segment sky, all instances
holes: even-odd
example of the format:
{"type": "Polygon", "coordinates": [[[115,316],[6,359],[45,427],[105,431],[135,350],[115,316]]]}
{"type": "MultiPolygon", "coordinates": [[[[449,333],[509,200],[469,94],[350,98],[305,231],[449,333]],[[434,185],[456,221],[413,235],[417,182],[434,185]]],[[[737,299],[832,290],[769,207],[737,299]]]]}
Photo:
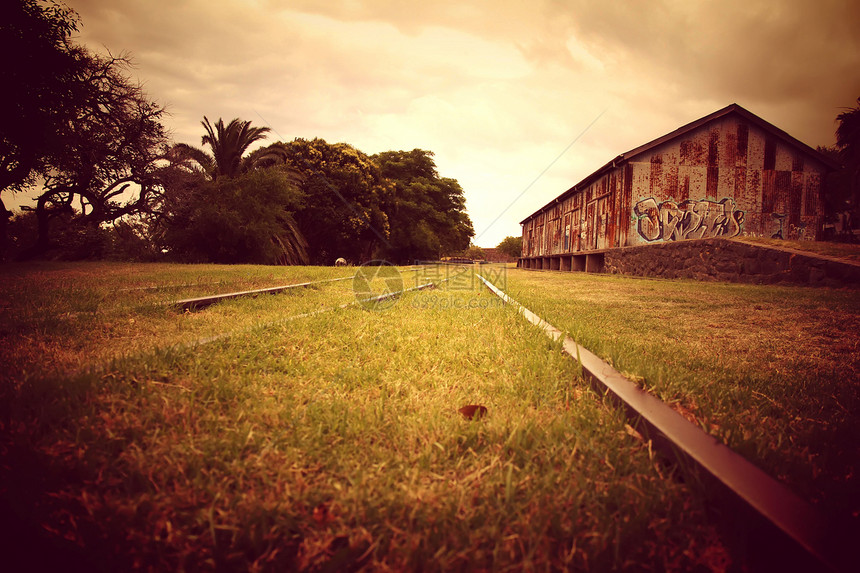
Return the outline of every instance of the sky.
{"type": "Polygon", "coordinates": [[[272,129],[267,142],[319,137],[331,143],[346,142],[368,154],[389,150],[432,150],[440,176],[457,179],[464,190],[479,247],[495,247],[505,236],[520,236],[520,221],[612,158],[734,102],[812,146],[834,144],[835,116],[856,104],[860,91],[860,3],[855,0],[655,0],[641,1],[465,0],[417,2],[394,0],[66,0],[83,21],[77,40],[94,50],[130,54],[136,64],[133,73],[151,97],[169,110],[165,123],[175,141],[201,145],[202,118],[238,118],[272,129]]]}

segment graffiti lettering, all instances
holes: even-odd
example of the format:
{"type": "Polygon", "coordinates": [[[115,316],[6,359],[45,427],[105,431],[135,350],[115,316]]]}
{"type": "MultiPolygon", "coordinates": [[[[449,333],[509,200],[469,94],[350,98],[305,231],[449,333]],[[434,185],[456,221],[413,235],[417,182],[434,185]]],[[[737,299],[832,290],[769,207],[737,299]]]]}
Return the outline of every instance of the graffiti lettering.
{"type": "Polygon", "coordinates": [[[739,235],[742,229],[744,220],[744,212],[735,208],[735,200],[726,197],[718,203],[707,200],[693,201],[689,200],[678,203],[667,201],[658,204],[654,197],[640,200],[633,208],[634,218],[638,220],[638,233],[648,242],[659,240],[672,241],[688,239],[716,237],[720,236],[731,237],[739,235]]]}
{"type": "Polygon", "coordinates": [[[799,225],[790,224],[790,236],[795,237],[799,240],[804,240],[806,237],[806,224],[802,223],[797,224],[799,225]]]}

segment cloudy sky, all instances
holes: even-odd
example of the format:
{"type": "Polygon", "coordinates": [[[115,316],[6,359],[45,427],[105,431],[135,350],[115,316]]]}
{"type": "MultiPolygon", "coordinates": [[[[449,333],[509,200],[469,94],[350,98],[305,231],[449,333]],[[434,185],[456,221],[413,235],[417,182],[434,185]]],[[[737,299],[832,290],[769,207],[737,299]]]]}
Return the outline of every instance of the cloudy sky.
{"type": "Polygon", "coordinates": [[[812,146],[834,143],[835,116],[860,97],[860,4],[854,0],[652,0],[644,1],[598,0],[463,0],[418,2],[394,0],[67,0],[84,22],[78,40],[99,51],[130,52],[137,65],[134,72],[151,96],[169,109],[168,125],[176,141],[200,145],[202,117],[242,118],[273,129],[269,141],[319,137],[331,142],[344,141],[369,154],[386,150],[419,148],[434,151],[440,175],[457,179],[464,189],[479,246],[494,246],[507,235],[520,235],[519,221],[613,157],[731,103],[737,103],[812,146]]]}

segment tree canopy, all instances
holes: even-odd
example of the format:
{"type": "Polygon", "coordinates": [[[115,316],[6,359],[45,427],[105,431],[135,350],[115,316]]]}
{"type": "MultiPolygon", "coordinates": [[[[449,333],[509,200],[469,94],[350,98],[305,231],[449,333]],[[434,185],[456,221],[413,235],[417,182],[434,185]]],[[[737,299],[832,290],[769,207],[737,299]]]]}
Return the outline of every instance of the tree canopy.
{"type": "Polygon", "coordinates": [[[171,151],[170,158],[175,163],[181,163],[191,170],[197,171],[211,179],[219,177],[236,177],[253,167],[255,162],[261,159],[259,155],[252,155],[245,157],[245,152],[254,142],[264,139],[269,131],[269,127],[252,127],[250,121],[245,121],[235,118],[226,125],[220,117],[213,126],[205,115],[201,124],[207,133],[202,136],[202,144],[210,147],[211,153],[197,147],[182,143],[176,144],[171,151]]]}
{"type": "Polygon", "coordinates": [[[163,230],[158,236],[160,245],[173,259],[188,262],[283,264],[304,264],[308,262],[307,243],[297,227],[293,214],[304,205],[304,195],[293,183],[290,175],[282,167],[252,171],[237,177],[221,177],[215,180],[200,180],[189,185],[181,192],[179,187],[173,188],[163,208],[163,230]]]}
{"type": "Polygon", "coordinates": [[[857,240],[852,232],[860,218],[860,98],[858,98],[856,107],[847,109],[836,117],[837,124],[835,145],[826,147],[819,146],[817,150],[826,155],[841,167],[828,174],[823,198],[825,213],[828,222],[836,222],[837,233],[832,238],[839,240],[857,240]]]}
{"type": "Polygon", "coordinates": [[[850,187],[851,206],[856,212],[860,207],[860,97],[858,97],[856,107],[850,108],[838,115],[836,119],[839,124],[836,131],[836,148],[847,173],[850,187]]]}
{"type": "MultiPolygon", "coordinates": [[[[0,50],[12,55],[5,68],[7,111],[0,118],[0,195],[40,185],[35,207],[16,226],[16,233],[34,233],[38,237],[30,254],[42,254],[58,242],[74,243],[74,257],[107,253],[106,245],[119,237],[125,246],[149,244],[148,254],[166,253],[175,259],[220,262],[314,263],[330,264],[340,256],[356,263],[380,257],[399,262],[438,257],[465,249],[474,233],[466,211],[463,191],[456,180],[439,176],[430,150],[388,151],[371,157],[346,143],[329,143],[321,139],[300,139],[249,149],[268,134],[269,128],[253,126],[250,121],[203,118],[202,147],[170,142],[162,125],[165,109],[149,98],[129,74],[129,57],[97,54],[69,40],[80,24],[76,12],[53,0],[13,0],[0,5],[0,50]]],[[[0,199],[0,247],[4,247],[9,213],[0,199]]],[[[15,237],[18,250],[23,250],[22,235],[15,237]]]]}
{"type": "Polygon", "coordinates": [[[0,3],[0,53],[6,54],[3,67],[4,86],[3,93],[4,110],[0,117],[0,259],[5,251],[7,222],[12,213],[6,209],[2,199],[6,193],[19,191],[34,183],[37,176],[46,172],[48,159],[63,151],[61,135],[74,116],[80,84],[76,79],[81,66],[80,53],[70,43],[70,35],[78,29],[79,21],[76,13],[63,5],[42,3],[35,0],[11,0],[0,3]]]}
{"type": "Polygon", "coordinates": [[[514,258],[519,258],[522,254],[522,244],[523,240],[521,235],[517,237],[509,236],[503,239],[497,246],[498,251],[514,258]]]}
{"type": "MultiPolygon", "coordinates": [[[[164,249],[180,259],[219,262],[270,262],[331,264],[340,256],[357,264],[377,257],[398,262],[434,258],[466,248],[473,233],[461,187],[455,180],[439,177],[430,151],[390,151],[370,157],[348,144],[298,138],[290,142],[276,142],[230,162],[240,166],[232,175],[216,170],[217,156],[189,146],[175,145],[168,154],[173,170],[161,176],[165,189],[161,210],[161,230],[153,235],[162,239],[164,249]],[[269,242],[281,247],[277,254],[269,246],[269,242]],[[260,259],[251,252],[260,249],[260,259]]],[[[232,131],[261,135],[265,133],[237,119],[226,126],[219,119],[203,140],[214,149],[226,140],[238,141],[242,138],[227,134],[232,131]]],[[[204,117],[204,128],[211,125],[204,117]]]]}
{"type": "Polygon", "coordinates": [[[161,122],[164,109],[148,99],[138,84],[134,83],[126,74],[128,59],[90,54],[82,51],[81,93],[73,119],[61,138],[65,149],[47,161],[49,169],[44,176],[43,191],[37,199],[36,213],[39,221],[39,247],[45,249],[48,245],[48,222],[53,214],[70,210],[75,200],[79,200],[78,224],[96,226],[151,209],[161,189],[159,158],[164,155],[168,140],[161,122]]]}
{"type": "Polygon", "coordinates": [[[465,209],[465,199],[462,188],[456,180],[439,177],[431,151],[416,149],[410,151],[386,151],[373,156],[372,160],[378,164],[383,176],[393,184],[392,192],[388,197],[386,208],[391,226],[391,236],[382,253],[386,259],[400,263],[411,262],[415,260],[437,259],[446,254],[451,254],[465,249],[474,233],[471,221],[465,209]]]}
{"type": "Polygon", "coordinates": [[[76,13],[63,5],[42,3],[35,0],[11,0],[0,3],[0,53],[6,54],[3,67],[4,83],[3,94],[4,110],[0,117],[0,193],[7,190],[18,190],[32,182],[33,175],[43,170],[47,159],[63,149],[58,137],[75,115],[81,85],[77,78],[82,64],[79,51],[70,44],[70,35],[78,29],[79,21],[76,13]]]}
{"type": "MultiPolygon", "coordinates": [[[[150,99],[128,75],[129,60],[126,56],[99,55],[71,42],[70,35],[78,26],[77,15],[60,3],[17,0],[4,3],[0,18],[0,50],[8,54],[4,93],[11,108],[4,111],[0,135],[0,193],[42,183],[35,210],[39,238],[29,253],[37,255],[50,247],[50,221],[59,217],[67,218],[66,224],[93,227],[150,209],[160,191],[157,160],[166,149],[167,139],[161,120],[165,110],[150,99]]],[[[0,240],[5,248],[6,222],[10,214],[0,202],[0,240]]]]}
{"type": "Polygon", "coordinates": [[[374,257],[377,249],[388,244],[390,235],[389,217],[385,209],[392,186],[384,180],[377,165],[364,153],[345,143],[330,144],[319,138],[311,140],[299,138],[291,142],[274,144],[267,151],[282,150],[286,161],[301,174],[301,188],[305,195],[305,207],[295,214],[298,225],[309,246],[310,261],[315,264],[332,264],[339,256],[354,262],[369,260],[374,257]]]}
{"type": "Polygon", "coordinates": [[[166,157],[170,166],[161,177],[164,190],[158,214],[150,226],[154,238],[171,259],[186,261],[224,263],[299,264],[308,263],[308,245],[293,216],[304,204],[304,193],[299,189],[300,177],[286,164],[284,151],[276,147],[259,149],[253,153],[245,154],[251,144],[265,138],[268,128],[252,127],[250,121],[233,120],[225,126],[220,117],[213,126],[204,115],[202,142],[212,150],[211,154],[202,149],[180,143],[172,147],[166,157]]]}

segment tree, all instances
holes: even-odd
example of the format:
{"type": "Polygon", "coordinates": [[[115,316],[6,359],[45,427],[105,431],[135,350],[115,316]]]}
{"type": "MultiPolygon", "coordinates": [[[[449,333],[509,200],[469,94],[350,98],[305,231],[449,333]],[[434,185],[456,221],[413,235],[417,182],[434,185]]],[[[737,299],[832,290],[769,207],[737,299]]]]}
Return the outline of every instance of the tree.
{"type": "Polygon", "coordinates": [[[3,204],[2,197],[4,193],[19,191],[33,184],[37,176],[46,172],[48,158],[63,153],[64,145],[62,134],[74,116],[81,87],[78,77],[81,66],[80,52],[70,44],[70,35],[77,30],[79,22],[77,14],[69,8],[57,2],[40,2],[36,0],[8,0],[0,4],[0,53],[5,54],[3,66],[3,112],[0,116],[0,258],[4,252],[6,243],[6,226],[11,213],[3,204]]]}
{"type": "Polygon", "coordinates": [[[483,249],[475,245],[471,245],[462,252],[462,256],[469,259],[476,260],[485,260],[485,255],[483,249]]]}
{"type": "Polygon", "coordinates": [[[305,207],[295,214],[302,235],[307,238],[310,261],[315,264],[331,264],[339,257],[354,261],[366,261],[373,258],[378,249],[388,243],[390,234],[388,215],[383,208],[391,191],[390,186],[382,177],[376,164],[364,153],[345,143],[330,144],[322,139],[307,140],[298,138],[292,142],[275,144],[271,146],[282,150],[288,163],[301,173],[301,188],[305,195],[305,207]]]}
{"type": "MultiPolygon", "coordinates": [[[[825,191],[823,198],[825,219],[829,222],[835,221],[840,213],[844,212],[851,207],[852,201],[851,176],[844,166],[827,174],[826,178],[825,191]]],[[[829,158],[836,164],[843,165],[843,159],[836,146],[818,146],[816,150],[829,158]]]]}
{"type": "Polygon", "coordinates": [[[382,175],[393,183],[393,192],[389,197],[386,206],[391,228],[389,244],[383,251],[386,259],[398,262],[409,262],[419,259],[437,259],[444,255],[461,251],[469,245],[469,240],[474,234],[471,222],[465,210],[465,200],[462,189],[456,180],[439,177],[431,151],[416,149],[410,151],[387,151],[371,157],[379,165],[382,175]]]}
{"type": "Polygon", "coordinates": [[[307,243],[294,218],[294,212],[303,205],[300,174],[291,167],[283,144],[274,144],[244,155],[251,144],[264,138],[269,129],[252,127],[249,121],[233,120],[227,125],[220,119],[212,126],[204,115],[203,126],[206,132],[201,141],[212,149],[211,154],[202,149],[183,144],[173,146],[167,156],[171,168],[161,176],[165,190],[157,217],[149,225],[151,235],[175,258],[181,260],[231,263],[248,262],[271,264],[302,264],[308,261],[307,243]]]}
{"type": "Polygon", "coordinates": [[[212,126],[206,116],[201,123],[206,131],[202,138],[202,144],[210,146],[211,154],[203,149],[181,143],[173,147],[171,158],[175,163],[182,163],[190,170],[199,172],[208,178],[213,179],[220,177],[235,177],[247,171],[257,163],[271,158],[269,154],[260,154],[243,157],[248,148],[255,142],[264,139],[270,130],[266,127],[251,127],[251,121],[242,121],[236,118],[225,126],[221,118],[212,126]]]}
{"type": "Polygon", "coordinates": [[[167,150],[167,136],[160,121],[165,110],[147,97],[140,85],[133,82],[126,73],[130,64],[128,58],[92,54],[81,48],[75,48],[80,68],[76,86],[77,91],[72,119],[58,136],[63,148],[45,160],[43,192],[37,198],[36,211],[39,233],[36,253],[41,253],[50,247],[49,223],[56,215],[76,213],[76,224],[92,227],[151,210],[162,189],[160,176],[163,170],[158,161],[167,150]],[[79,211],[74,208],[76,198],[79,202],[79,211]]]}
{"type": "Polygon", "coordinates": [[[836,119],[839,123],[836,132],[836,147],[839,152],[840,157],[850,179],[852,207],[856,212],[860,206],[860,98],[857,98],[857,107],[851,108],[838,115],[836,119]]]}
{"type": "Polygon", "coordinates": [[[514,258],[519,258],[522,254],[522,236],[515,237],[511,236],[508,236],[499,243],[497,247],[498,251],[514,258]]]}
{"type": "Polygon", "coordinates": [[[308,259],[307,245],[294,219],[294,213],[303,206],[303,193],[295,186],[289,173],[283,168],[253,170],[237,177],[222,177],[212,181],[199,181],[182,186],[176,181],[169,185],[159,223],[162,229],[156,234],[161,247],[174,259],[187,262],[283,264],[306,264],[308,259]]]}

